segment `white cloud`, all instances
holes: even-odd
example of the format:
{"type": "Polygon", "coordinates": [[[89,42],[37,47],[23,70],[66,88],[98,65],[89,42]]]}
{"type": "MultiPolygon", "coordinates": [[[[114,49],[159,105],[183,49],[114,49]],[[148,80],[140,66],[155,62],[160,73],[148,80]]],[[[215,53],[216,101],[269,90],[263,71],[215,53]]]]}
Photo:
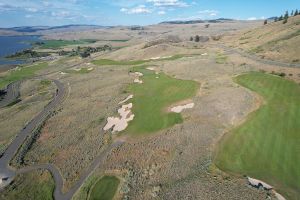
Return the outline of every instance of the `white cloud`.
{"type": "Polygon", "coordinates": [[[164,11],[158,11],[158,14],[161,15],[165,15],[167,13],[164,11]]]}
{"type": "Polygon", "coordinates": [[[188,4],[186,2],[178,0],[147,0],[147,2],[152,3],[153,3],[154,6],[159,7],[188,7],[188,4]]]}
{"type": "Polygon", "coordinates": [[[255,17],[251,17],[246,20],[257,20],[257,18],[255,17]]]}
{"type": "Polygon", "coordinates": [[[139,6],[128,9],[129,8],[121,8],[120,11],[125,13],[128,14],[144,14],[151,13],[153,12],[144,5],[139,5],[139,6]]]}
{"type": "Polygon", "coordinates": [[[219,12],[216,10],[204,10],[197,12],[201,15],[210,16],[217,16],[219,12]]]}

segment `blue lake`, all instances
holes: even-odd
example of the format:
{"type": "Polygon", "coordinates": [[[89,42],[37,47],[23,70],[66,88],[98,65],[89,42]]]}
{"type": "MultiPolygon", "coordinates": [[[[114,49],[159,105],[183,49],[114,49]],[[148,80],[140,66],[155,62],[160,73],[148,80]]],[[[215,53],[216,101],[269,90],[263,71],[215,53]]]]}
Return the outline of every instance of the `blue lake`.
{"type": "Polygon", "coordinates": [[[24,61],[16,60],[9,60],[5,59],[5,56],[11,55],[15,53],[32,47],[31,44],[32,42],[41,41],[39,37],[40,36],[0,36],[0,68],[1,66],[1,65],[18,64],[24,63],[24,61]]]}

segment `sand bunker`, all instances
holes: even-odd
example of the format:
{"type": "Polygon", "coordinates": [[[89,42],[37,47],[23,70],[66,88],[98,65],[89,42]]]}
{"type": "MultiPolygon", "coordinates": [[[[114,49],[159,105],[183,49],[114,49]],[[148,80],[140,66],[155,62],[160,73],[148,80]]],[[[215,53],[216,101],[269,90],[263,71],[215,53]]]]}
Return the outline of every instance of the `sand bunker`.
{"type": "Polygon", "coordinates": [[[124,103],[128,101],[128,100],[133,98],[133,95],[129,95],[127,98],[122,101],[118,103],[119,105],[124,103]]]}
{"type": "Polygon", "coordinates": [[[147,67],[146,69],[153,71],[155,71],[155,68],[151,67],[147,67]]]}
{"type": "Polygon", "coordinates": [[[140,72],[136,72],[133,74],[137,76],[138,77],[134,79],[134,83],[142,84],[144,82],[138,78],[143,76],[144,75],[140,72]]]}
{"type": "Polygon", "coordinates": [[[82,69],[80,68],[76,68],[72,70],[76,71],[80,71],[82,69]]]}
{"type": "Polygon", "coordinates": [[[129,114],[131,113],[132,103],[129,104],[125,105],[124,105],[118,110],[118,114],[119,113],[121,117],[120,118],[116,117],[108,117],[107,119],[107,123],[103,129],[104,130],[106,131],[112,128],[112,131],[113,133],[118,132],[125,130],[128,125],[128,122],[133,120],[134,116],[134,114],[129,114]]]}
{"type": "Polygon", "coordinates": [[[272,190],[272,191],[278,200],[286,200],[285,198],[274,190],[272,186],[260,180],[248,177],[248,180],[249,184],[257,188],[262,187],[267,190],[272,190]]]}
{"type": "Polygon", "coordinates": [[[171,56],[166,56],[162,57],[156,57],[150,58],[150,60],[154,60],[165,59],[173,57],[171,56]]]}
{"type": "Polygon", "coordinates": [[[95,68],[91,67],[86,70],[91,71],[95,68]]]}
{"type": "Polygon", "coordinates": [[[59,72],[59,74],[64,75],[68,73],[63,72],[59,72]]]}
{"type": "Polygon", "coordinates": [[[208,54],[207,53],[203,53],[203,54],[200,55],[202,56],[207,56],[208,54]]]}
{"type": "Polygon", "coordinates": [[[134,74],[138,76],[139,77],[143,76],[144,75],[140,72],[135,72],[134,74]]]}
{"type": "Polygon", "coordinates": [[[137,78],[135,80],[134,78],[134,83],[142,84],[143,82],[143,81],[137,78]]]}
{"type": "Polygon", "coordinates": [[[189,103],[189,104],[178,106],[171,108],[171,111],[176,113],[180,113],[185,109],[189,109],[193,108],[195,104],[193,103],[189,103]]]}
{"type": "Polygon", "coordinates": [[[261,185],[264,189],[271,190],[273,187],[272,186],[264,182],[257,179],[255,179],[248,177],[249,184],[255,187],[260,187],[261,185]]]}

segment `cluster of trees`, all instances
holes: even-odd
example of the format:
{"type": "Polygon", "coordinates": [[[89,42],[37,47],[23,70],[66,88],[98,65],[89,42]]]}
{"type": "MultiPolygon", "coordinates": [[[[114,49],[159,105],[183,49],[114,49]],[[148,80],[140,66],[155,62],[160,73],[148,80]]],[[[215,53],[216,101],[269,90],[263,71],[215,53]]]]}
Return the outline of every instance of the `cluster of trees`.
{"type": "Polygon", "coordinates": [[[201,42],[205,42],[209,41],[209,37],[207,36],[201,36],[197,35],[194,37],[191,36],[190,39],[190,41],[201,42]]]}
{"type": "Polygon", "coordinates": [[[108,45],[103,45],[105,46],[97,47],[82,47],[78,46],[77,48],[72,50],[71,52],[65,51],[63,50],[59,52],[60,57],[61,56],[65,55],[74,56],[78,56],[78,55],[82,57],[83,58],[89,57],[92,53],[100,52],[105,51],[111,51],[112,49],[112,47],[108,45]]]}
{"type": "Polygon", "coordinates": [[[282,21],[284,25],[286,23],[287,23],[289,17],[291,16],[295,16],[300,15],[300,12],[296,9],[294,12],[293,10],[290,14],[287,10],[285,14],[280,16],[281,17],[276,17],[274,21],[276,22],[278,21],[282,21]]]}
{"type": "Polygon", "coordinates": [[[45,57],[50,56],[50,54],[46,52],[37,52],[30,49],[25,49],[27,50],[24,50],[20,52],[18,52],[12,55],[7,56],[6,58],[22,59],[33,58],[45,57]]]}

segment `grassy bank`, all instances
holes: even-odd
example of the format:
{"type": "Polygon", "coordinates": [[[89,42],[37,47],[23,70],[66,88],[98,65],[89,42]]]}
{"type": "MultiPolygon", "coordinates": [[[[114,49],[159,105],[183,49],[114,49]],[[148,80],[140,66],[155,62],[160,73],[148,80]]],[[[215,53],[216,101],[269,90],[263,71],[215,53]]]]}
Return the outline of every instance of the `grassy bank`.
{"type": "Polygon", "coordinates": [[[135,115],[134,119],[129,125],[126,132],[137,135],[146,134],[160,130],[182,122],[183,120],[181,114],[169,112],[167,111],[167,107],[177,102],[187,99],[192,98],[195,94],[197,90],[199,85],[195,81],[182,80],[176,79],[168,76],[162,73],[157,75],[152,71],[145,69],[141,67],[135,67],[132,71],[137,71],[143,73],[144,75],[141,79],[143,80],[144,84],[130,84],[128,91],[135,96],[132,100],[133,106],[133,110],[132,110],[135,115]]]}
{"type": "Polygon", "coordinates": [[[32,172],[20,175],[18,175],[12,184],[8,186],[5,190],[1,191],[0,198],[1,199],[6,200],[27,199],[31,199],[36,200],[34,199],[52,200],[53,198],[53,194],[55,186],[54,182],[50,173],[46,171],[42,171],[40,170],[38,171],[32,172]]]}
{"type": "Polygon", "coordinates": [[[250,115],[246,122],[233,130],[223,138],[218,149],[215,162],[218,167],[226,171],[242,174],[262,180],[274,186],[280,192],[290,199],[297,199],[300,195],[300,119],[300,86],[295,83],[276,76],[260,73],[252,73],[239,76],[234,80],[239,84],[256,92],[263,97],[266,102],[260,109],[250,115]]]}
{"type": "Polygon", "coordinates": [[[34,76],[36,72],[47,67],[49,65],[46,63],[38,63],[40,64],[30,65],[32,66],[20,67],[19,69],[11,70],[6,76],[2,77],[0,77],[0,89],[13,82],[17,81],[34,76]]]}
{"type": "Polygon", "coordinates": [[[96,60],[92,61],[93,64],[102,66],[109,65],[139,65],[144,64],[149,62],[166,61],[170,61],[179,59],[185,57],[197,56],[197,54],[191,55],[186,55],[178,54],[176,55],[175,55],[168,57],[156,59],[140,60],[122,61],[117,61],[108,59],[104,59],[96,60]]]}
{"type": "Polygon", "coordinates": [[[113,176],[104,176],[93,186],[89,195],[89,200],[110,200],[114,197],[119,185],[120,181],[119,179],[113,176]]]}

